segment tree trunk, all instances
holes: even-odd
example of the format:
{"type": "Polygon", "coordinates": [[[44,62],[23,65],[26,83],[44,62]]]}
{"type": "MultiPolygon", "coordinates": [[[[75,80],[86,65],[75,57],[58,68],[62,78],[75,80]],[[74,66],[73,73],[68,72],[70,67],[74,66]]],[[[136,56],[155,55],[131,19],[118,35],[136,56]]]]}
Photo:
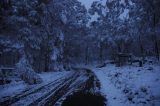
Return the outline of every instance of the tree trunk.
{"type": "Polygon", "coordinates": [[[155,49],[156,57],[158,60],[159,62],[159,50],[157,38],[156,31],[156,15],[155,11],[153,16],[154,30],[154,34],[155,38],[154,36],[155,40],[154,43],[155,49]]]}
{"type": "MultiPolygon", "coordinates": [[[[46,46],[48,46],[46,47],[47,49],[46,49],[46,53],[45,53],[45,71],[47,72],[47,71],[49,71],[49,64],[51,63],[49,61],[50,60],[50,55],[49,54],[50,54],[49,41],[50,40],[50,36],[48,35],[48,37],[47,37],[47,45],[46,46]]],[[[48,33],[49,34],[49,33],[48,33]]]]}
{"type": "Polygon", "coordinates": [[[104,62],[103,61],[103,45],[104,44],[100,43],[100,55],[99,53],[100,63],[104,62]]]}
{"type": "Polygon", "coordinates": [[[86,50],[84,51],[86,51],[85,56],[85,63],[87,66],[89,57],[88,55],[88,52],[89,48],[87,44],[86,50]]]}
{"type": "Polygon", "coordinates": [[[141,34],[140,32],[139,39],[140,48],[142,59],[143,63],[145,59],[144,51],[144,49],[141,39],[141,34]]]}
{"type": "Polygon", "coordinates": [[[45,70],[46,72],[49,71],[49,57],[47,52],[45,55],[45,70]]]}

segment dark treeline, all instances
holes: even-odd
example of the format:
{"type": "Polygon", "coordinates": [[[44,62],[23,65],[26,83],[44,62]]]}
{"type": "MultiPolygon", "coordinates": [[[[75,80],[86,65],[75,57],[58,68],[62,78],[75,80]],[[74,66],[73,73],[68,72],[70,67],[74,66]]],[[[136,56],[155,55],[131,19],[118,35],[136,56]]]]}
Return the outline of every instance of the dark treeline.
{"type": "Polygon", "coordinates": [[[76,0],[1,0],[0,3],[0,64],[3,66],[12,66],[19,62],[22,58],[26,60],[29,65],[36,71],[42,71],[70,69],[70,65],[81,63],[85,64],[89,64],[97,61],[101,63],[109,59],[114,60],[117,53],[126,53],[144,59],[149,56],[156,57],[157,60],[159,60],[160,50],[160,4],[160,0],[107,0],[106,4],[102,4],[102,2],[98,1],[94,2],[88,11],[81,3],[76,0]],[[96,14],[98,15],[97,20],[91,21],[90,19],[96,14]]]}

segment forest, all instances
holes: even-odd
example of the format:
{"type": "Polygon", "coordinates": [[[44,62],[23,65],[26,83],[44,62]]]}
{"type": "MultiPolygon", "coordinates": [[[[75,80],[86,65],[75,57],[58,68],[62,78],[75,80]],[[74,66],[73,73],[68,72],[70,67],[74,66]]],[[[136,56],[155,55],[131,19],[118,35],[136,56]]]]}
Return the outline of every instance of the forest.
{"type": "Polygon", "coordinates": [[[0,0],[0,105],[3,106],[83,106],[160,106],[160,38],[160,0],[0,0]]]}

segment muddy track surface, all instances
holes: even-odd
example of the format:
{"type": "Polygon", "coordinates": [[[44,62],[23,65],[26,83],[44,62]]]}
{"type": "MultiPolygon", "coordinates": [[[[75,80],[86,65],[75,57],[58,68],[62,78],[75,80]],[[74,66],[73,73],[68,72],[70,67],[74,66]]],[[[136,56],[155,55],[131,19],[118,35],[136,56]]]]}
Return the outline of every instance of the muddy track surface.
{"type": "Polygon", "coordinates": [[[16,106],[26,105],[31,106],[61,106],[62,103],[67,96],[79,91],[96,93],[100,88],[100,84],[98,80],[92,71],[88,69],[82,68],[73,69],[76,71],[74,71],[69,75],[65,77],[63,77],[47,84],[42,85],[37,87],[27,89],[20,94],[18,94],[13,97],[11,97],[7,99],[0,103],[0,106],[11,106],[9,105],[16,106]]]}

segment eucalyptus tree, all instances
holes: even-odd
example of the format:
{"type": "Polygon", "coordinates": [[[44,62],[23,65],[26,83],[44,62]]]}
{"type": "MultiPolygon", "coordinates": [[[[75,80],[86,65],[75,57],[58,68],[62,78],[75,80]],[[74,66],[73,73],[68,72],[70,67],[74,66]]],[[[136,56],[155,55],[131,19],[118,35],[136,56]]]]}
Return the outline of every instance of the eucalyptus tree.
{"type": "Polygon", "coordinates": [[[11,38],[22,46],[21,51],[22,55],[26,57],[26,58],[35,70],[46,71],[50,70],[51,69],[55,69],[59,70],[63,69],[63,65],[65,61],[65,58],[67,58],[63,56],[67,54],[64,53],[64,48],[66,49],[70,49],[67,45],[66,43],[68,39],[72,39],[73,35],[72,33],[77,34],[75,33],[79,33],[78,30],[81,32],[81,29],[85,28],[85,26],[87,22],[86,13],[86,9],[81,4],[81,3],[76,0],[52,0],[54,1],[48,0],[12,0],[11,2],[11,6],[8,10],[7,8],[5,11],[3,7],[3,14],[6,14],[1,17],[2,18],[0,28],[1,35],[5,35],[2,37],[9,37],[9,41],[11,38]],[[8,32],[7,34],[5,33],[8,32]]]}
{"type": "Polygon", "coordinates": [[[127,21],[129,19],[121,19],[120,16],[122,14],[127,10],[128,10],[129,3],[126,0],[126,3],[121,3],[121,1],[119,0],[114,0],[110,1],[106,1],[106,4],[102,4],[102,2],[94,2],[90,10],[90,14],[93,15],[94,15],[96,12],[99,16],[97,21],[92,23],[90,27],[94,30],[95,34],[99,40],[96,41],[100,42],[98,44],[100,52],[98,53],[100,53],[99,57],[102,58],[102,52],[104,48],[103,46],[104,46],[111,45],[107,47],[109,48],[105,48],[109,51],[111,51],[111,54],[109,55],[113,55],[118,52],[125,52],[124,48],[129,44],[127,44],[131,38],[127,29],[128,26],[127,21]]]}

